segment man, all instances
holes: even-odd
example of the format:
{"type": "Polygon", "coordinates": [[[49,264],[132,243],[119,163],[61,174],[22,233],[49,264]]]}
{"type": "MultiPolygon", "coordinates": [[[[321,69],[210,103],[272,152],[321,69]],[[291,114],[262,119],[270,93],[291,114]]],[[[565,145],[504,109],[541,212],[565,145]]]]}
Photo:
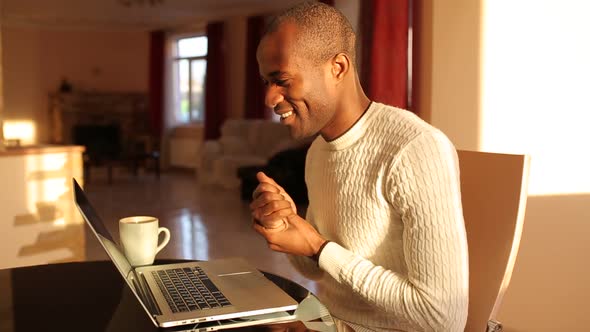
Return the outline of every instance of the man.
{"type": "Polygon", "coordinates": [[[270,25],[257,50],[260,72],[267,86],[265,103],[279,115],[294,137],[303,138],[319,134],[308,151],[305,174],[310,202],[305,220],[298,216],[295,203],[283,189],[263,173],[257,175],[259,182],[251,206],[255,230],[265,238],[271,249],[287,253],[299,272],[319,282],[319,297],[337,320],[339,327],[357,330],[402,331],[462,331],[466,323],[468,295],[468,266],[466,238],[461,205],[457,153],[445,135],[407,111],[370,101],[361,88],[355,66],[355,35],[346,18],[333,7],[313,2],[299,5],[278,16],[270,25]]]}

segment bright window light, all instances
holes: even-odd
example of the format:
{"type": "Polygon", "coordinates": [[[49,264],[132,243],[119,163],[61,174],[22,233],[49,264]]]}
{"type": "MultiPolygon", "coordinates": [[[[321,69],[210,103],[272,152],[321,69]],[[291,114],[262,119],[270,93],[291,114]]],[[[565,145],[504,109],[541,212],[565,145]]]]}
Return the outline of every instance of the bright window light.
{"type": "Polygon", "coordinates": [[[175,104],[173,116],[176,123],[186,123],[203,122],[205,109],[204,100],[205,78],[206,73],[208,41],[206,36],[197,36],[195,37],[182,38],[176,40],[177,57],[174,59],[175,63],[174,73],[175,77],[173,85],[175,104]]]}
{"type": "Polygon", "coordinates": [[[486,0],[484,7],[482,78],[482,114],[481,149],[485,151],[530,154],[532,158],[529,191],[530,195],[548,195],[590,193],[590,154],[587,146],[590,141],[590,101],[587,96],[590,83],[590,23],[586,14],[590,11],[590,1],[486,0]]]}
{"type": "Polygon", "coordinates": [[[199,36],[197,37],[185,38],[178,40],[178,57],[194,57],[205,56],[207,55],[208,45],[207,36],[199,36]]]}
{"type": "Polygon", "coordinates": [[[4,139],[9,140],[20,140],[20,144],[24,145],[29,144],[33,144],[36,138],[35,135],[35,125],[33,121],[17,121],[5,120],[3,128],[4,135],[4,139]]]}

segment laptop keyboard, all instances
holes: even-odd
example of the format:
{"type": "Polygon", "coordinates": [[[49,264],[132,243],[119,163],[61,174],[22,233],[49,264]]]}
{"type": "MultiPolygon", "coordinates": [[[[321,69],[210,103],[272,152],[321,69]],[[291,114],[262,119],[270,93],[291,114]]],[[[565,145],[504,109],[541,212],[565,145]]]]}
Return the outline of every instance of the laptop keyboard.
{"type": "Polygon", "coordinates": [[[200,267],[189,267],[185,268],[170,269],[151,272],[170,307],[174,313],[223,307],[232,305],[227,299],[212,282],[200,267]]]}

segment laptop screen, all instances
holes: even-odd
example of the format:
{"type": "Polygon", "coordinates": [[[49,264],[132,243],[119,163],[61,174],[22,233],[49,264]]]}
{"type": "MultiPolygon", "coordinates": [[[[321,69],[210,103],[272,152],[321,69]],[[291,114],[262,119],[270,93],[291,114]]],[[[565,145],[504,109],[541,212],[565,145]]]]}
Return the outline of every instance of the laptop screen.
{"type": "Polygon", "coordinates": [[[102,221],[94,209],[90,204],[82,189],[74,178],[73,183],[75,199],[76,204],[82,215],[96,236],[119,271],[129,283],[130,272],[133,270],[131,265],[125,256],[118,247],[102,221]]]}

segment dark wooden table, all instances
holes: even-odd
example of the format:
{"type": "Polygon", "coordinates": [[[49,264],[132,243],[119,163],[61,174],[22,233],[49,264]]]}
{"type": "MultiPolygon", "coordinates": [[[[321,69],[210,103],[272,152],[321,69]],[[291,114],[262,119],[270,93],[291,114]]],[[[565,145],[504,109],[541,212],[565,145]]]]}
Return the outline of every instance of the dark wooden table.
{"type": "MultiPolygon", "coordinates": [[[[191,326],[171,329],[159,329],[155,327],[122,278],[110,261],[98,261],[92,262],[53,264],[0,270],[0,332],[45,331],[191,331],[191,326]]],[[[336,331],[331,319],[325,312],[312,313],[312,320],[242,328],[241,331],[295,331],[318,330],[324,332],[336,331]]],[[[315,301],[315,297],[303,287],[289,280],[266,272],[267,277],[299,302],[309,303],[310,297],[315,301]]],[[[162,261],[158,263],[169,263],[174,261],[162,261]]]]}

